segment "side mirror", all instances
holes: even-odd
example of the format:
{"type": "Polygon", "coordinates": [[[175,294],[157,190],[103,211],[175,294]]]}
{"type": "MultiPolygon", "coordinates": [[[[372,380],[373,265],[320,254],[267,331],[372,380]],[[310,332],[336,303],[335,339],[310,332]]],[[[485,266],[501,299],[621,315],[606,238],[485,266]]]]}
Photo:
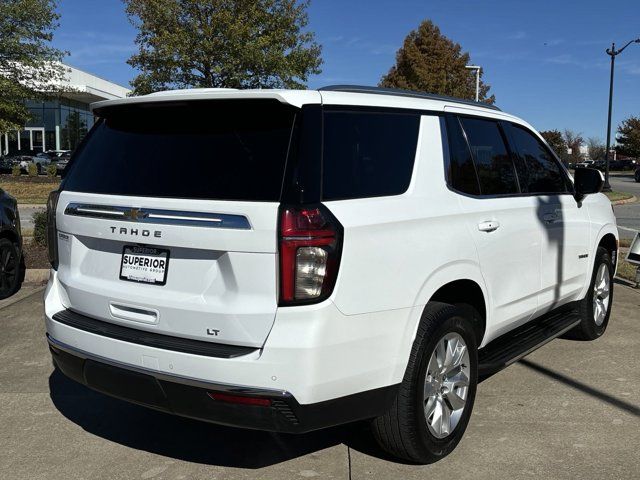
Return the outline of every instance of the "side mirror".
{"type": "Polygon", "coordinates": [[[604,183],[604,178],[601,171],[591,168],[580,168],[575,170],[574,175],[575,198],[579,203],[586,195],[600,192],[604,183]]]}

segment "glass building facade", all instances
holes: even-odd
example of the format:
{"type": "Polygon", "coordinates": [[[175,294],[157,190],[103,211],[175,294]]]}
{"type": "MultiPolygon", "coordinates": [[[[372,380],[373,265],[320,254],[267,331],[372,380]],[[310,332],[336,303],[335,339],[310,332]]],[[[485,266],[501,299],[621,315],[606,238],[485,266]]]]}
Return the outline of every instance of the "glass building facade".
{"type": "Polygon", "coordinates": [[[46,101],[27,101],[26,105],[32,115],[22,130],[0,136],[0,156],[7,155],[33,154],[38,152],[52,150],[74,150],[96,121],[90,110],[90,104],[96,101],[124,98],[130,90],[73,67],[65,66],[68,70],[68,77],[60,84],[64,92],[68,86],[68,92],[62,93],[60,97],[46,101]]]}

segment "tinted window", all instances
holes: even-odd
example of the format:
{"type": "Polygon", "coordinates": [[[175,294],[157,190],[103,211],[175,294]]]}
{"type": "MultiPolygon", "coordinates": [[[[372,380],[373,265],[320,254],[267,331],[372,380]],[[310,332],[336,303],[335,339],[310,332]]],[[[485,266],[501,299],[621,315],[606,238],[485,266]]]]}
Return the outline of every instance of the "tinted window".
{"type": "Polygon", "coordinates": [[[536,193],[552,193],[567,192],[565,178],[558,163],[553,157],[551,153],[534,135],[522,128],[514,125],[511,129],[511,138],[524,164],[519,173],[521,189],[525,192],[536,193]]]}
{"type": "Polygon", "coordinates": [[[66,190],[105,194],[206,199],[276,201],[280,198],[288,147],[296,110],[275,101],[243,101],[182,102],[178,104],[152,104],[115,107],[100,114],[105,117],[92,131],[84,146],[77,152],[64,184],[66,190]]]}
{"type": "Polygon", "coordinates": [[[446,116],[446,122],[448,139],[449,151],[448,180],[451,187],[460,192],[476,195],[480,193],[478,179],[469,147],[464,137],[458,118],[453,116],[446,116]]]}
{"type": "Polygon", "coordinates": [[[493,121],[471,118],[460,118],[467,136],[474,159],[480,183],[481,193],[485,195],[493,195],[518,193],[518,186],[513,163],[508,152],[497,123],[493,121]]]}
{"type": "Polygon", "coordinates": [[[327,111],[324,118],[323,161],[323,199],[330,200],[395,195],[405,192],[410,183],[416,150],[420,117],[416,114],[340,111],[327,111]]]}

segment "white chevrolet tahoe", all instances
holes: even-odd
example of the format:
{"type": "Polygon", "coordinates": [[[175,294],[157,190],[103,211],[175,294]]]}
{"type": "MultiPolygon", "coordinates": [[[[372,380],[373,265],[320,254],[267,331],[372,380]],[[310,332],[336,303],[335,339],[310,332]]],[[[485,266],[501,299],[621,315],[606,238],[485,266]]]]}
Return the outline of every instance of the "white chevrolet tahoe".
{"type": "Polygon", "coordinates": [[[529,124],[492,106],[424,94],[365,87],[338,86],[315,90],[202,90],[172,91],[93,104],[98,121],[73,156],[59,191],[52,193],[48,204],[51,275],[45,295],[46,332],[55,366],[68,376],[100,392],[170,413],[238,427],[297,433],[359,420],[370,420],[374,436],[387,452],[410,461],[427,464],[449,454],[461,438],[471,415],[478,379],[494,373],[559,335],[594,340],[605,332],[610,314],[618,246],[615,219],[598,171],[578,168],[572,178],[543,139],[529,124]]]}

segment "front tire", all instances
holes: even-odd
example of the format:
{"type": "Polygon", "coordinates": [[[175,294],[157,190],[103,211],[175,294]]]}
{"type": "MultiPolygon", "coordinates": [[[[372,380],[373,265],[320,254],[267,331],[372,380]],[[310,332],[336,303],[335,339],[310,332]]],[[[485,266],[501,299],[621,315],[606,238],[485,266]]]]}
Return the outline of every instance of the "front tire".
{"type": "Polygon", "coordinates": [[[375,438],[383,449],[392,455],[419,464],[433,463],[449,454],[462,438],[472,411],[477,385],[477,348],[474,327],[467,309],[438,302],[430,302],[425,309],[418,330],[405,375],[398,394],[390,410],[380,417],[373,420],[372,428],[375,438]]]}
{"type": "Polygon", "coordinates": [[[583,300],[578,303],[578,311],[581,318],[581,323],[570,332],[570,337],[580,340],[594,340],[600,337],[605,331],[608,325],[613,301],[613,277],[614,267],[609,253],[604,247],[598,247],[591,281],[587,294],[583,300]]]}

